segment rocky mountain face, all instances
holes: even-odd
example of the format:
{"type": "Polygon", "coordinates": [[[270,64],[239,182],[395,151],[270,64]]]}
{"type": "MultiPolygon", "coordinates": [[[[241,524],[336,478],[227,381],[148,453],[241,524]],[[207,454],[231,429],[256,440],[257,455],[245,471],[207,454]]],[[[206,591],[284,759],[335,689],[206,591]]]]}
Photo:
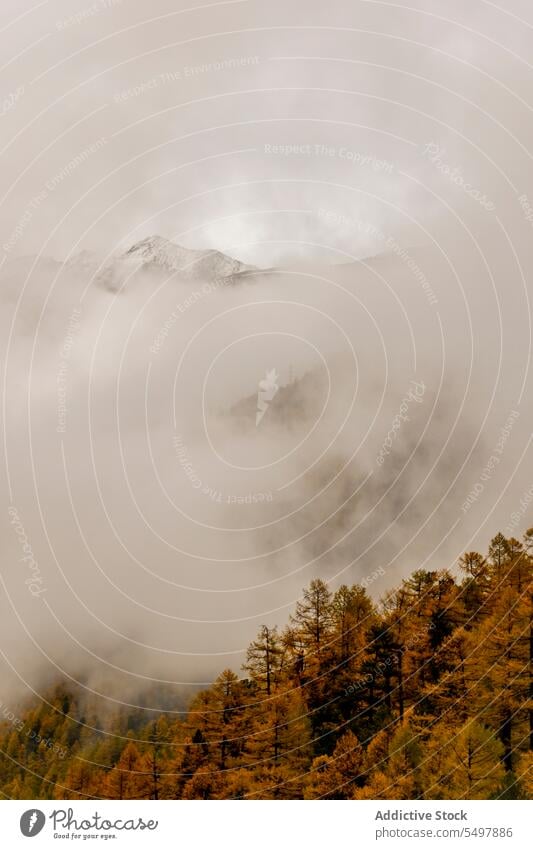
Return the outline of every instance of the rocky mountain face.
{"type": "Polygon", "coordinates": [[[222,279],[233,279],[254,271],[254,267],[245,264],[216,250],[194,250],[185,248],[159,236],[153,236],[136,243],[124,253],[112,259],[103,269],[97,277],[97,282],[109,289],[117,291],[140,270],[144,271],[174,275],[190,280],[199,279],[211,282],[222,279]]]}

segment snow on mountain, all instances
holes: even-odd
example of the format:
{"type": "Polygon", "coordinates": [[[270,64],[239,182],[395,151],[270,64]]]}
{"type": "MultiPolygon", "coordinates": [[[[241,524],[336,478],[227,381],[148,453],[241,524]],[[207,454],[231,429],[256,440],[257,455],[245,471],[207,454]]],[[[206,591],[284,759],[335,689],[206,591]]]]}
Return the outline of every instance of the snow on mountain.
{"type": "Polygon", "coordinates": [[[233,278],[243,273],[255,270],[253,266],[247,265],[216,250],[194,250],[185,248],[159,236],[152,236],[135,244],[124,253],[111,260],[98,276],[98,281],[116,291],[133,275],[140,269],[147,270],[163,271],[168,274],[176,274],[187,279],[201,279],[211,281],[222,279],[233,278]]]}

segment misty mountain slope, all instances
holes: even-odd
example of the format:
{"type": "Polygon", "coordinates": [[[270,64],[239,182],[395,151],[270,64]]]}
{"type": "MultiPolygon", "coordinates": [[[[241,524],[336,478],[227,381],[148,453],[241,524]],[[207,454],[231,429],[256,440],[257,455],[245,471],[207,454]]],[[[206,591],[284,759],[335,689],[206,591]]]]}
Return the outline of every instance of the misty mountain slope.
{"type": "MultiPolygon", "coordinates": [[[[326,580],[359,580],[379,566],[387,572],[379,591],[396,581],[412,564],[453,559],[475,530],[474,508],[462,515],[458,532],[435,551],[435,528],[454,528],[461,505],[482,471],[504,425],[522,375],[507,362],[497,401],[485,421],[498,368],[497,314],[487,281],[474,262],[463,262],[477,357],[470,374],[471,322],[447,260],[436,250],[409,252],[440,298],[434,306],[406,258],[383,255],[372,260],[330,265],[296,262],[291,268],[244,270],[213,284],[221,269],[231,275],[234,261],[214,251],[201,252],[203,277],[168,272],[183,265],[183,249],[167,244],[134,246],[128,262],[135,270],[135,286],[126,283],[118,299],[110,289],[92,283],[93,256],[81,253],[65,264],[42,258],[7,263],[1,273],[2,327],[16,326],[7,357],[6,437],[13,501],[47,587],[57,623],[41,600],[28,594],[18,541],[4,504],[5,583],[18,611],[51,661],[37,654],[32,639],[23,634],[6,601],[0,627],[6,641],[16,633],[16,668],[33,680],[44,679],[55,663],[76,681],[82,673],[100,692],[142,691],[149,679],[200,683],[226,665],[239,669],[244,643],[262,622],[279,620],[279,603],[296,599],[306,579],[318,575],[326,580]],[[114,687],[99,690],[97,671],[110,662],[114,687]],[[391,431],[403,405],[408,411],[398,431],[391,431]],[[406,401],[416,381],[424,396],[406,401]],[[481,429],[482,439],[476,454],[466,457],[481,429]],[[382,465],[377,462],[389,436],[392,443],[382,465]],[[84,648],[74,649],[63,625],[84,648]]],[[[497,495],[501,479],[484,485],[497,495]]]]}
{"type": "Polygon", "coordinates": [[[200,280],[212,282],[236,278],[243,273],[254,271],[254,268],[217,250],[197,250],[185,248],[160,236],[155,235],[137,242],[125,252],[111,260],[97,276],[97,283],[117,292],[134,275],[139,271],[148,272],[160,272],[178,276],[187,280],[200,280]]]}

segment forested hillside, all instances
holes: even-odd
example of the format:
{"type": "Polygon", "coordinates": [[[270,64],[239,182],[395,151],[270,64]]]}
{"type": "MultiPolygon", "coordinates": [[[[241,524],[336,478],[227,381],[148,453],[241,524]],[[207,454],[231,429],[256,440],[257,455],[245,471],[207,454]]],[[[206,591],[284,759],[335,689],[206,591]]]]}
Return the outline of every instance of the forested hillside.
{"type": "Polygon", "coordinates": [[[454,571],[418,571],[377,603],[362,585],[342,586],[333,594],[319,578],[309,584],[285,628],[263,627],[250,647],[241,675],[224,669],[211,687],[195,695],[185,715],[123,709],[103,720],[103,699],[91,708],[86,695],[60,684],[40,703],[16,716],[4,706],[1,714],[2,794],[8,798],[199,799],[318,799],[472,799],[533,797],[533,715],[532,528],[521,542],[496,535],[486,557],[474,552],[466,553],[454,571]]]}

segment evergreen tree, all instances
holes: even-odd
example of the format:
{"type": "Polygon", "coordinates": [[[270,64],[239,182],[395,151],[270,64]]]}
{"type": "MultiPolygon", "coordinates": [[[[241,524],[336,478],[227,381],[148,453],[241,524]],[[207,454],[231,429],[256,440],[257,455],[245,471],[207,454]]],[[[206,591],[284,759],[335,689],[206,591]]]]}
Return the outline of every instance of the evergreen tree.
{"type": "Polygon", "coordinates": [[[427,743],[421,768],[425,797],[429,799],[488,799],[497,795],[503,779],[504,772],[501,760],[503,748],[493,731],[478,723],[470,721],[461,729],[449,724],[443,723],[433,727],[427,743]]]}

